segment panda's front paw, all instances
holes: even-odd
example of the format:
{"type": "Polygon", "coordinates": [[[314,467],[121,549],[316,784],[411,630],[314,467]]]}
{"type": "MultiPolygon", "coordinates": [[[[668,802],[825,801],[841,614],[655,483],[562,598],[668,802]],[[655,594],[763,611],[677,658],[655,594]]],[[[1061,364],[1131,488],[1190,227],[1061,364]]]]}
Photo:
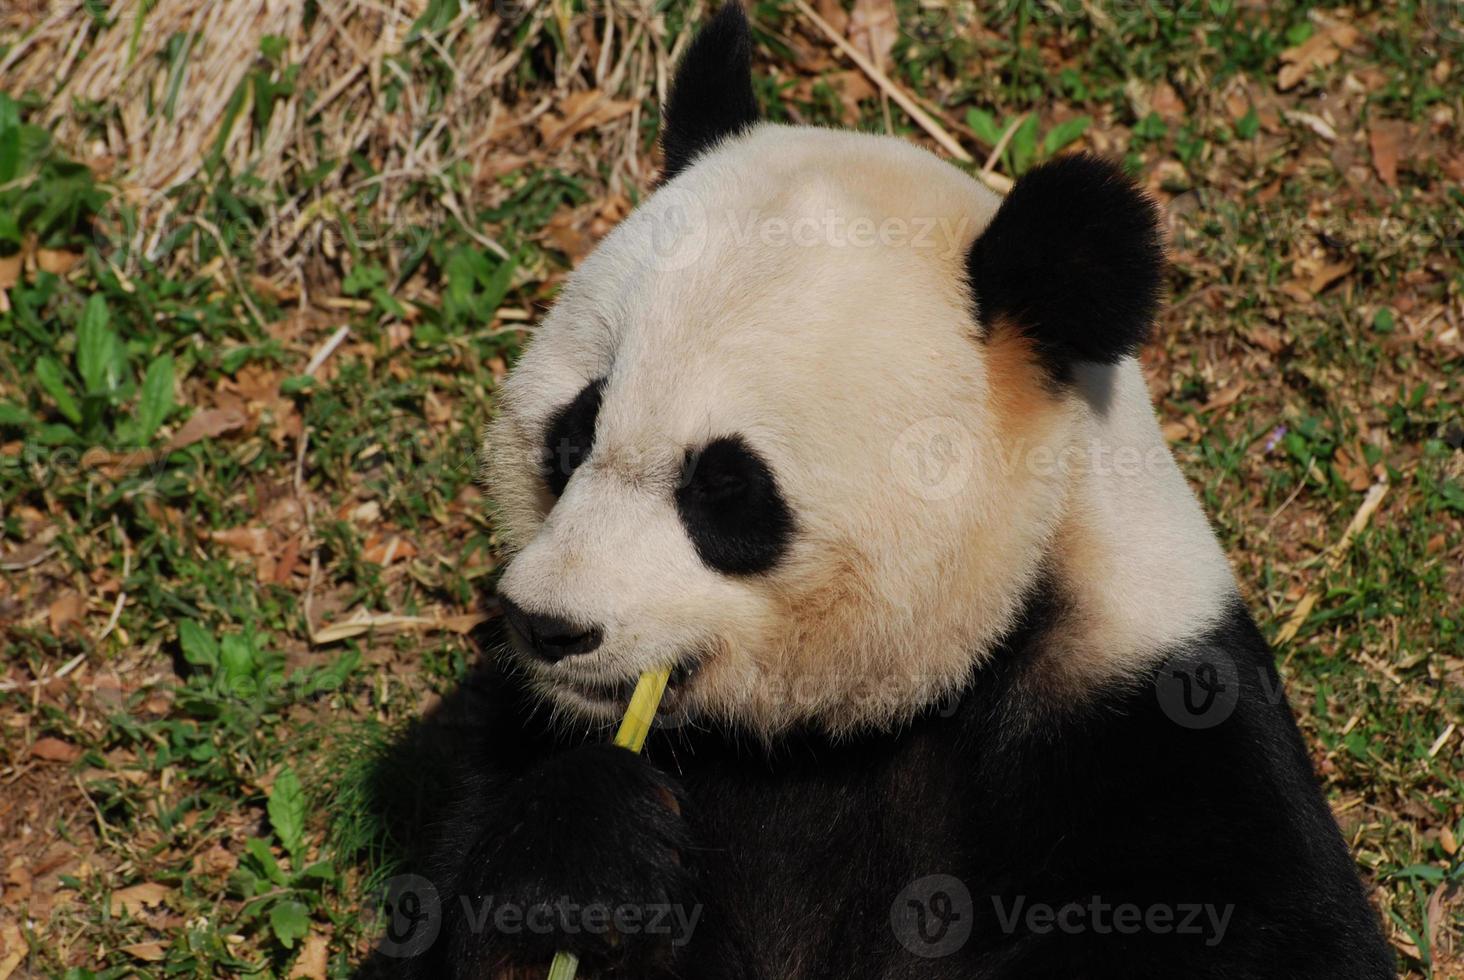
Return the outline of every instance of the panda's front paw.
{"type": "Polygon", "coordinates": [[[551,759],[508,786],[466,854],[459,875],[455,907],[450,909],[453,959],[460,976],[516,975],[515,968],[547,964],[557,949],[578,955],[587,972],[609,972],[649,978],[668,968],[699,917],[690,874],[681,860],[689,845],[678,789],[670,778],[637,755],[615,745],[580,747],[551,759]]]}

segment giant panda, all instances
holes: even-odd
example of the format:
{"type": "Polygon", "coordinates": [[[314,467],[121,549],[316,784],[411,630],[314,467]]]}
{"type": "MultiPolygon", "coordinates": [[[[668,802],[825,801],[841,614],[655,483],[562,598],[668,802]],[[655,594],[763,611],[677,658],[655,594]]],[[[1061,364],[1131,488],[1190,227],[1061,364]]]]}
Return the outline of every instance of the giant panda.
{"type": "Polygon", "coordinates": [[[1136,358],[1157,313],[1164,258],[1156,208],[1114,165],[1084,154],[1058,158],[1023,175],[1004,199],[933,155],[893,137],[758,122],[744,12],[731,2],[698,33],[677,70],[664,113],[664,181],[574,272],[505,384],[485,441],[488,486],[511,557],[496,587],[511,643],[497,664],[462,804],[441,819],[434,845],[432,937],[399,960],[398,975],[476,980],[544,976],[556,949],[577,955],[580,977],[711,980],[944,980],[958,978],[1373,978],[1393,976],[1390,954],[1340,833],[1318,787],[1267,646],[1243,603],[1226,557],[1162,439],[1136,358]],[[659,723],[641,756],[606,744],[638,674],[674,667],[659,723]]]}

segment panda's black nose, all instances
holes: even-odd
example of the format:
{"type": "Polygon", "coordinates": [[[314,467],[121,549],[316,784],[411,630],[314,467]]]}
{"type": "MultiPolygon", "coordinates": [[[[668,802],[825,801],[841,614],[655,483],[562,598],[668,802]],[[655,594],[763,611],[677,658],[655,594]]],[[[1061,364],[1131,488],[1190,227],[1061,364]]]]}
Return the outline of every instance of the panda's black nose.
{"type": "Polygon", "coordinates": [[[598,627],[587,627],[553,615],[531,612],[524,609],[505,597],[500,596],[500,603],[510,626],[537,655],[546,661],[556,662],[567,657],[593,652],[600,644],[604,636],[598,627]]]}

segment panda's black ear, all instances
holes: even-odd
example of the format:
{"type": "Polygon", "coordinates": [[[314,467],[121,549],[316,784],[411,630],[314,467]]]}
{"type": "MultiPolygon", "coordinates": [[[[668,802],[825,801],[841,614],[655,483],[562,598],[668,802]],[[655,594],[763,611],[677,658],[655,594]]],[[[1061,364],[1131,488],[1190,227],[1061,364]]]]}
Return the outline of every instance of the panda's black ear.
{"type": "Polygon", "coordinates": [[[723,139],[746,130],[757,121],[758,111],[751,80],[751,39],[747,19],[738,0],[728,0],[719,12],[698,31],[676,72],[662,116],[661,140],[665,159],[663,179],[669,179],[685,168],[697,155],[723,139]]]}
{"type": "Polygon", "coordinates": [[[1025,331],[1054,379],[1066,380],[1074,361],[1111,363],[1136,351],[1148,339],[1161,294],[1164,251],[1156,204],[1113,164],[1089,154],[1064,156],[1037,167],[1018,179],[989,225],[968,251],[967,266],[980,320],[989,331],[997,322],[1025,331]]]}

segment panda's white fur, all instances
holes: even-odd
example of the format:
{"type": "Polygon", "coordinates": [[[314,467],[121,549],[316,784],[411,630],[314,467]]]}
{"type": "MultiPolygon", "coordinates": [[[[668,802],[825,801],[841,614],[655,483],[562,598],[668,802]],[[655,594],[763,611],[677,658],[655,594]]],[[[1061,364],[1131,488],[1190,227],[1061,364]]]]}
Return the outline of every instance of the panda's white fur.
{"type": "Polygon", "coordinates": [[[485,445],[490,490],[512,558],[499,592],[527,608],[601,624],[605,638],[594,654],[525,664],[539,690],[570,714],[612,719],[625,681],[654,666],[695,661],[699,669],[674,698],[689,717],[716,720],[765,737],[803,721],[837,732],[893,724],[964,683],[1013,621],[1039,579],[1063,591],[1063,621],[1052,628],[1039,695],[1057,708],[1118,677],[1139,675],[1176,643],[1211,627],[1236,591],[1227,562],[1161,436],[1137,362],[1079,366],[1075,386],[1047,386],[1020,331],[974,317],[964,258],[1001,200],[958,169],[899,139],[763,123],[718,145],[658,190],[577,268],[504,387],[485,445]],[[724,435],[741,435],[768,461],[797,524],[789,553],[770,573],[726,576],[704,566],[678,518],[672,497],[685,451],[724,435]],[[608,378],[592,451],[556,504],[541,477],[544,431],[553,413],[599,376],[608,378]]]}

